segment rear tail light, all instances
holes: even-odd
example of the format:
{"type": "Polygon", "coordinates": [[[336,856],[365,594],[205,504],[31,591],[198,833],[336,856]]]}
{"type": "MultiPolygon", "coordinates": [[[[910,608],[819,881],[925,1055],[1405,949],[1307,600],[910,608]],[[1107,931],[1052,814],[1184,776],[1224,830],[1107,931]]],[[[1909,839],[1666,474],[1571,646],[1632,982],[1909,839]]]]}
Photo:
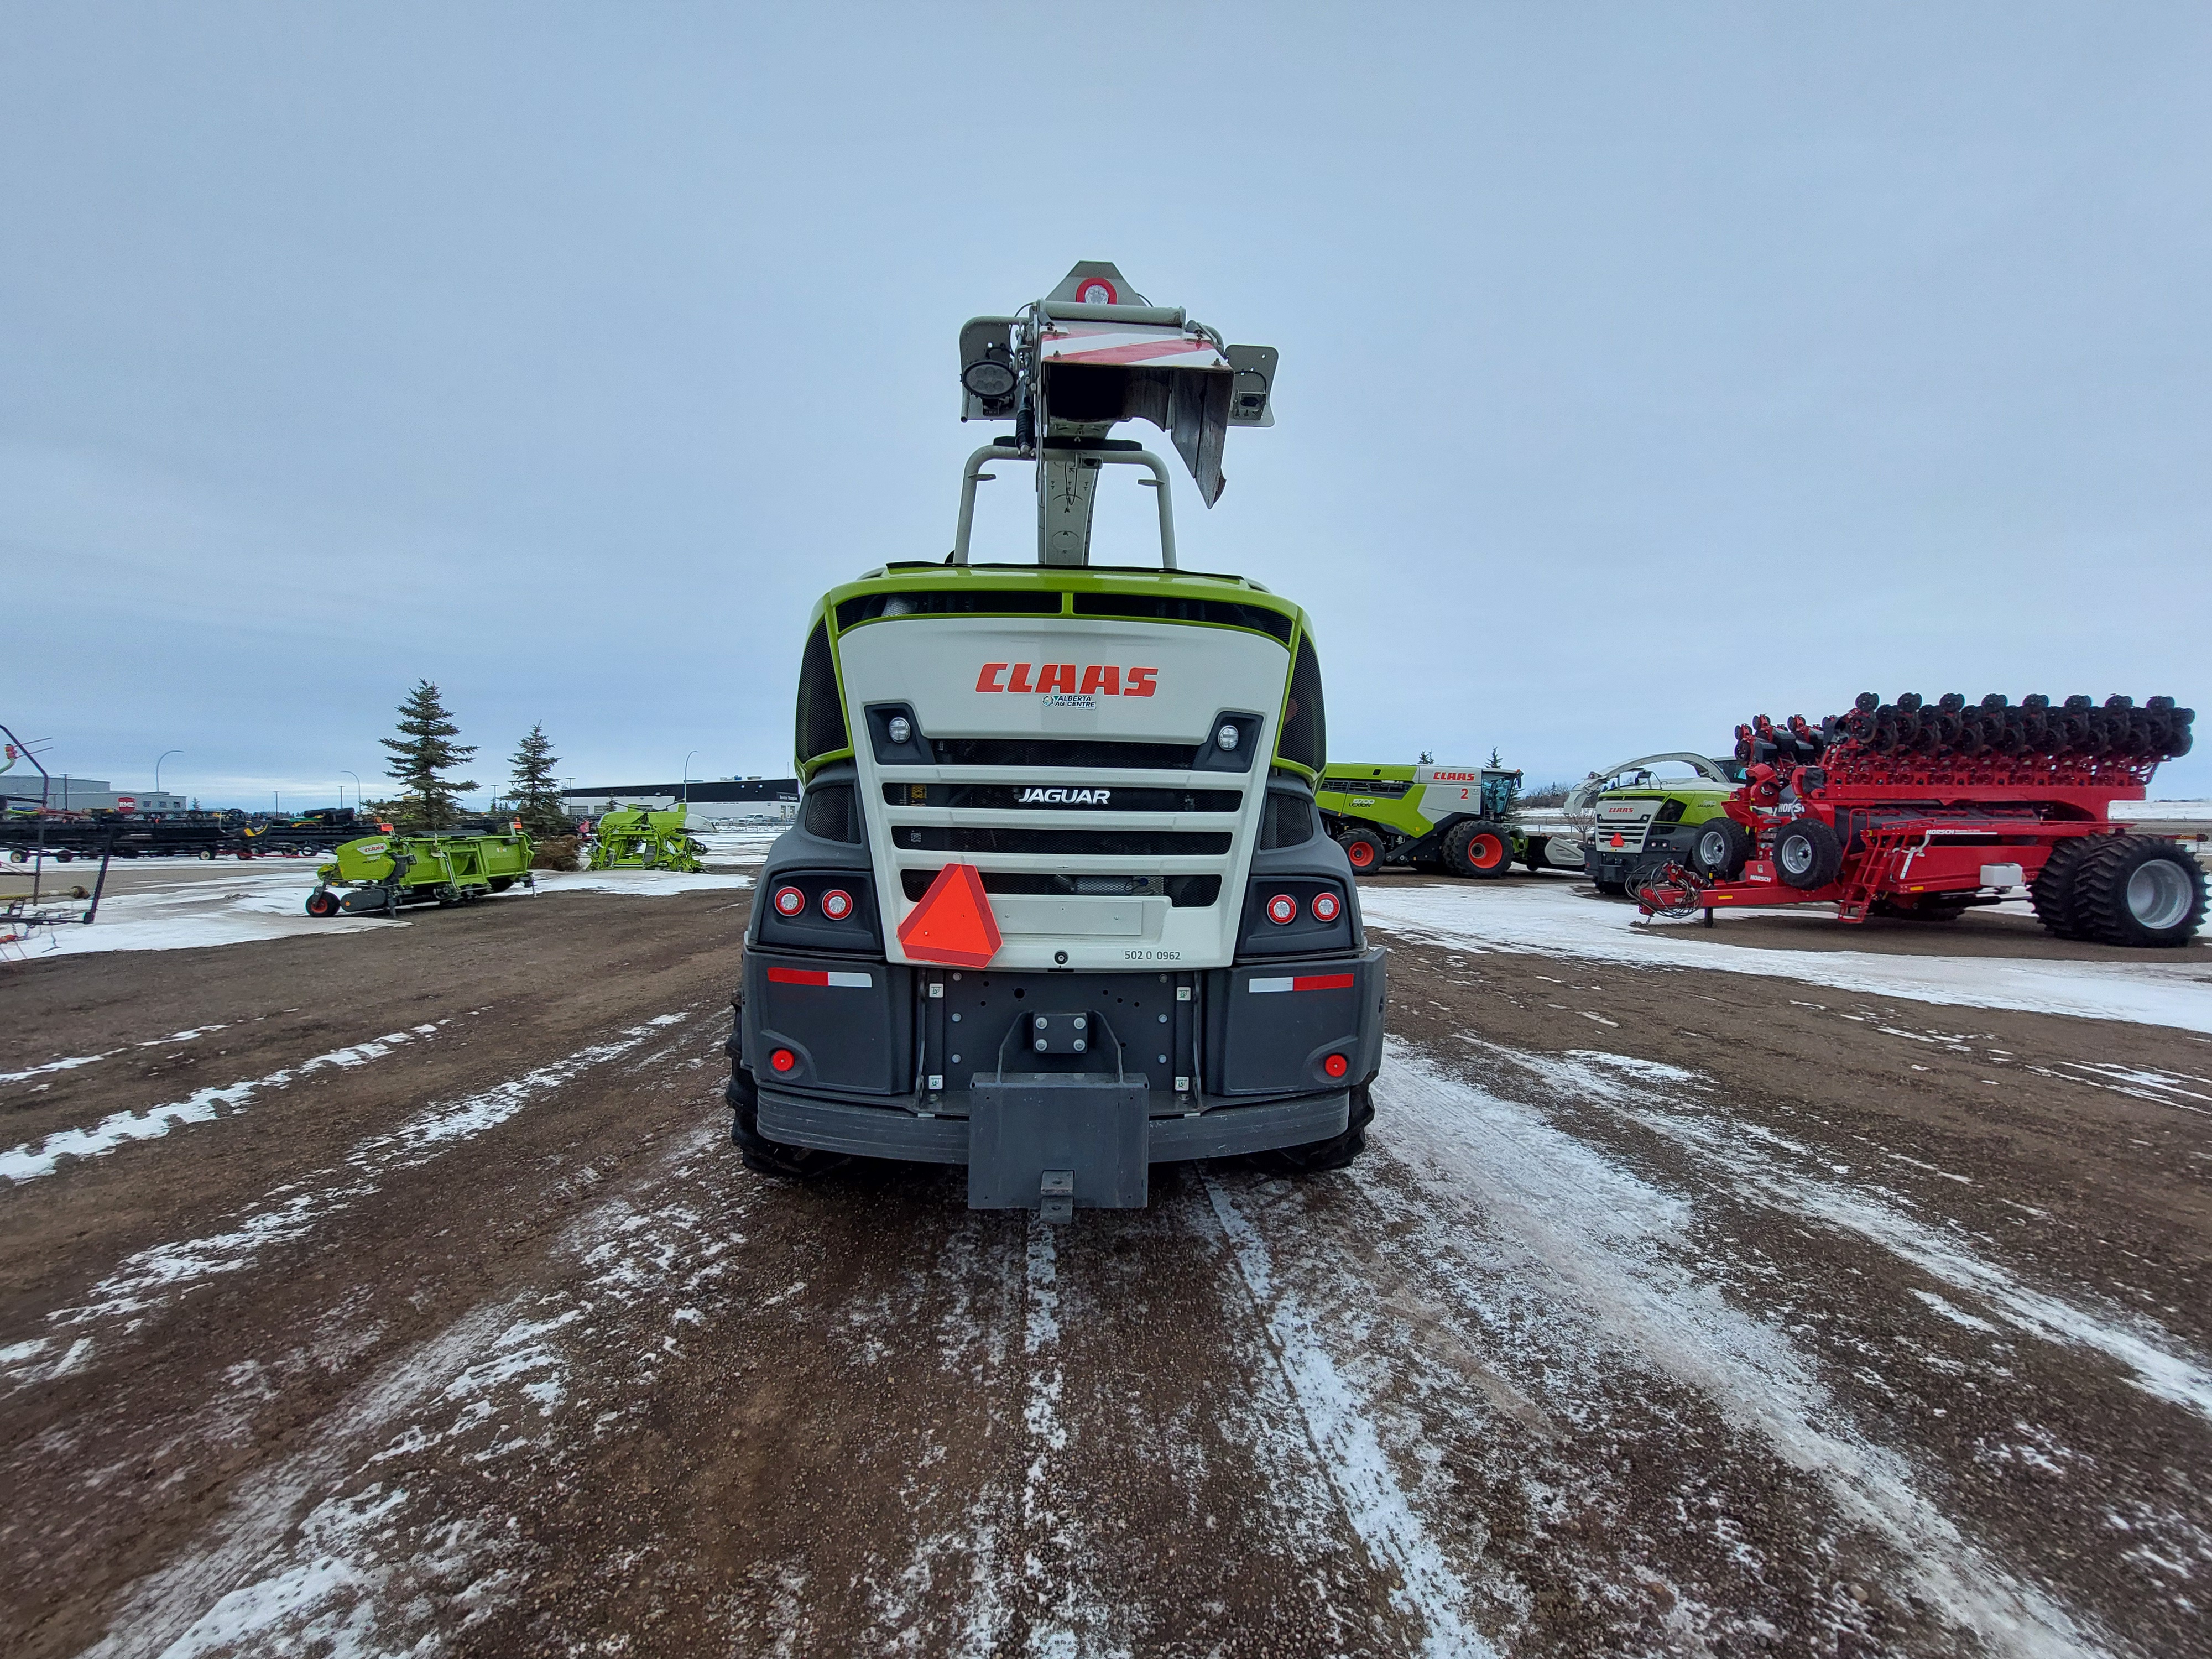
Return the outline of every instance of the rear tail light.
{"type": "Polygon", "coordinates": [[[1323,1070],[1331,1079],[1340,1079],[1346,1075],[1348,1070],[1348,1061],[1342,1054],[1332,1054],[1327,1056],[1323,1063],[1323,1070]]]}
{"type": "Polygon", "coordinates": [[[822,896],[820,905],[823,915],[831,921],[842,921],[851,915],[854,906],[851,896],[842,890],[831,890],[822,896]]]}
{"type": "Polygon", "coordinates": [[[778,914],[787,918],[795,918],[804,911],[806,903],[805,894],[795,886],[786,886],[776,890],[773,902],[778,914]]]}
{"type": "Polygon", "coordinates": [[[1324,891],[1316,894],[1311,901],[1311,913],[1316,921],[1324,923],[1333,922],[1341,912],[1341,903],[1335,895],[1324,891]]]}
{"type": "Polygon", "coordinates": [[[1266,913],[1270,921],[1279,926],[1286,926],[1296,920],[1299,908],[1295,899],[1288,894],[1276,894],[1267,903],[1266,913]]]}
{"type": "Polygon", "coordinates": [[[777,1073],[788,1073],[795,1068],[797,1062],[796,1055],[790,1049],[779,1048],[773,1051],[770,1056],[770,1066],[777,1073]]]}

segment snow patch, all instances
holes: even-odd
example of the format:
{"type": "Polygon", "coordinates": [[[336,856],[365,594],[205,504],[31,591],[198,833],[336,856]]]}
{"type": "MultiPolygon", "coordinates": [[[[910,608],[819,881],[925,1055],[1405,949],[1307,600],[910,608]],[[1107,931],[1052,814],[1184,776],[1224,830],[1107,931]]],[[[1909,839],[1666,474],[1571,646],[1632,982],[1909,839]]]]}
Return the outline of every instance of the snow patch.
{"type": "MultiPolygon", "coordinates": [[[[1541,1111],[1446,1074],[1419,1052],[1392,1038],[1376,1093],[1394,1128],[1385,1150],[1432,1202],[1425,1249],[1439,1260],[1467,1260],[1476,1272],[1503,1271],[1551,1304],[1542,1323],[1564,1364],[1578,1324],[1591,1325],[1630,1356],[1710,1397],[1731,1420],[1761,1435],[1785,1462],[1820,1480],[1846,1518],[1889,1540],[1931,1601],[2002,1651],[2043,1659],[2100,1651],[2063,1610],[1977,1549],[1921,1489],[1911,1466],[1896,1452],[1865,1441],[1785,1333],[1739,1310],[1696,1266],[1702,1255],[1689,1237],[1695,1206],[1687,1196],[1662,1190],[1551,1123],[1541,1111]],[[1487,1225],[1473,1231],[1465,1223],[1471,1207],[1487,1225]],[[1502,1266],[1489,1254],[1503,1246],[1514,1258],[1502,1266]]],[[[1559,1062],[1528,1056],[1549,1084],[1614,1102],[1635,1086],[1584,1060],[1559,1062]]]]}
{"type": "Polygon", "coordinates": [[[1495,1650],[1467,1621],[1468,1590],[1403,1491],[1358,1395],[1346,1382],[1299,1297],[1278,1283],[1269,1247],[1220,1183],[1209,1174],[1204,1183],[1238,1270],[1262,1317],[1270,1345],[1348,1519],[1371,1553],[1397,1571],[1401,1586],[1395,1597],[1425,1627],[1425,1653],[1437,1656],[1487,1656],[1495,1650]]]}
{"type": "MultiPolygon", "coordinates": [[[[584,1073],[634,1051],[664,1024],[687,1017],[679,1013],[631,1028],[615,1041],[595,1044],[479,1093],[433,1106],[394,1129],[357,1140],[341,1164],[273,1189],[234,1226],[217,1233],[156,1245],[133,1254],[94,1287],[87,1304],[56,1310],[48,1320],[63,1329],[122,1320],[134,1328],[140,1316],[167,1304],[179,1291],[214,1276],[251,1269],[266,1250],[304,1238],[323,1221],[380,1189],[392,1176],[429,1161],[447,1148],[487,1132],[584,1073]]],[[[20,1375],[11,1368],[0,1375],[15,1382],[20,1375]]]]}
{"type": "Polygon", "coordinates": [[[240,1111],[262,1091],[281,1089],[318,1071],[331,1067],[346,1068],[368,1064],[412,1042],[434,1036],[441,1022],[424,1024],[322,1054],[255,1079],[204,1088],[181,1100],[134,1111],[113,1113],[90,1129],[73,1128],[50,1134],[34,1146],[27,1143],[0,1152],[0,1178],[19,1183],[52,1174],[62,1158],[89,1158],[104,1156],[131,1142],[166,1137],[173,1127],[205,1122],[240,1111]]]}
{"type": "Polygon", "coordinates": [[[1366,922],[1414,940],[1474,951],[1520,951],[1650,967],[1691,968],[1781,978],[1881,998],[1943,1005],[2050,1012],[2212,1032],[2212,966],[2204,962],[2130,962],[1891,956],[1843,949],[1794,951],[1727,945],[1698,937],[1698,929],[1640,923],[1636,907],[1585,897],[1565,882],[1401,885],[1363,887],[1359,901],[1366,922]]]}

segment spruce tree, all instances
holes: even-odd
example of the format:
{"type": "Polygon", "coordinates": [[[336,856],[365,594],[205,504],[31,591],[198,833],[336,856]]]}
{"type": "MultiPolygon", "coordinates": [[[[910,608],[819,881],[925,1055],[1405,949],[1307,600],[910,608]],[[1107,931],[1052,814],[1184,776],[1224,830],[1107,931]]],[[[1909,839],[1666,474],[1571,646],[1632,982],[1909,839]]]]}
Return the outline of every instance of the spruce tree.
{"type": "Polygon", "coordinates": [[[477,747],[453,743],[459,729],[443,703],[436,684],[421,680],[399,705],[398,738],[379,740],[392,755],[386,773],[402,786],[401,810],[407,827],[436,830],[448,827],[458,817],[458,796],[477,787],[472,781],[449,781],[442,774],[466,764],[477,747]]]}
{"type": "Polygon", "coordinates": [[[574,828],[559,791],[555,769],[560,763],[539,721],[521,738],[511,760],[510,792],[516,813],[526,832],[540,838],[569,835],[574,828]]]}

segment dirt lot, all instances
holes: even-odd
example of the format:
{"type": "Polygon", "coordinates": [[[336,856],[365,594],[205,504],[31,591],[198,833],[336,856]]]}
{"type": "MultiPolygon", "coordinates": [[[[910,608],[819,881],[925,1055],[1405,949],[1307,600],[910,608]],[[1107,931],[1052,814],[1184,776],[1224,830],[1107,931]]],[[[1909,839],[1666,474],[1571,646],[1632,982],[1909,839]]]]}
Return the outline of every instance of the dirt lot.
{"type": "MultiPolygon", "coordinates": [[[[0,1235],[0,1649],[12,1654],[1912,1654],[2212,1653],[2211,1036],[2167,1026],[1895,1000],[1781,977],[1401,940],[1393,957],[1393,1040],[1370,1156],[1349,1172],[1291,1184],[1232,1164],[1159,1170],[1153,1207],[1048,1230],[1022,1216],[969,1213],[949,1171],[865,1168],[805,1189],[750,1176],[726,1147],[721,1056],[744,893],[518,899],[343,936],[65,957],[2,969],[0,1235]]],[[[2041,940],[1980,917],[1967,933],[1857,935],[1858,950],[2049,956],[2041,940]]],[[[1802,949],[1765,921],[1705,936],[1802,949]]]]}

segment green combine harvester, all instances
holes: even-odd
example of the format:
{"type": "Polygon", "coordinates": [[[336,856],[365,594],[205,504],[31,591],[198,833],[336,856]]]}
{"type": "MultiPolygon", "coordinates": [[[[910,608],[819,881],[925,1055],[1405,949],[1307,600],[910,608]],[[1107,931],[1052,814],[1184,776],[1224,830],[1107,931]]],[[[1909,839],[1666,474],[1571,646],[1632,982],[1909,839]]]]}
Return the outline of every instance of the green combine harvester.
{"type": "Polygon", "coordinates": [[[687,808],[657,811],[641,808],[623,808],[606,812],[598,820],[588,866],[591,870],[643,869],[694,873],[702,871],[703,845],[686,833],[687,808]]]}
{"type": "Polygon", "coordinates": [[[469,902],[509,890],[519,881],[533,889],[532,840],[523,833],[483,835],[377,835],[341,843],[332,861],[318,867],[319,884],[306,902],[307,913],[316,917],[373,913],[392,915],[403,905],[433,902],[441,907],[469,902]]]}
{"type": "Polygon", "coordinates": [[[1355,872],[1370,875],[1388,864],[1407,865],[1420,872],[1487,879],[1503,876],[1517,859],[1534,869],[1545,867],[1550,836],[1530,833],[1522,822],[1516,799],[1522,776],[1519,770],[1486,766],[1330,764],[1316,793],[1325,826],[1343,848],[1355,872]]]}

